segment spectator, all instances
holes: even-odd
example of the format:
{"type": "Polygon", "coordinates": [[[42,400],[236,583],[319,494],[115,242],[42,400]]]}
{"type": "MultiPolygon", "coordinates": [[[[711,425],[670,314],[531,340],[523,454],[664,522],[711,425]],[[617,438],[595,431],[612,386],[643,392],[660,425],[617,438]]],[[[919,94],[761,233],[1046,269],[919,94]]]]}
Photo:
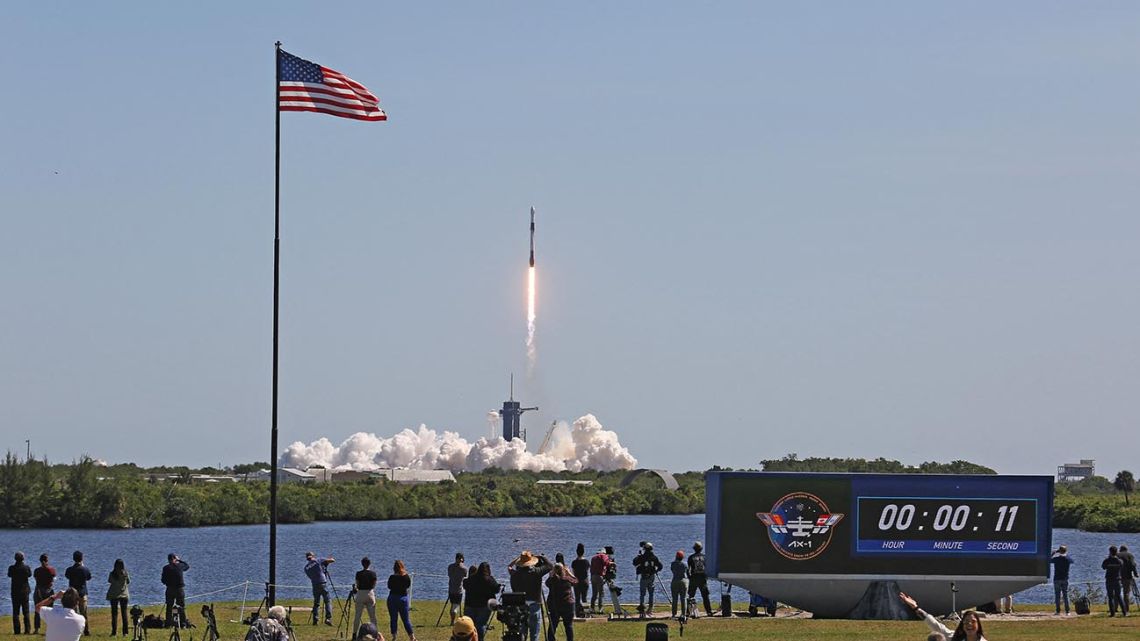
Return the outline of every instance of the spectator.
{"type": "Polygon", "coordinates": [[[657,573],[663,569],[663,565],[653,551],[653,543],[643,541],[640,553],[634,558],[632,562],[639,577],[639,609],[641,619],[651,615],[654,608],[654,597],[657,573]],[[648,609],[645,602],[648,594],[648,609]]]}
{"type": "Polygon", "coordinates": [[[1122,616],[1128,616],[1128,603],[1122,599],[1122,582],[1124,562],[1118,557],[1118,549],[1114,546],[1109,546],[1109,556],[1102,561],[1102,568],[1105,572],[1106,593],[1110,612],[1109,616],[1114,617],[1117,610],[1121,610],[1122,616]]]}
{"type": "Polygon", "coordinates": [[[693,545],[694,552],[690,555],[688,561],[689,579],[688,598],[694,598],[698,589],[701,593],[704,607],[707,616],[712,616],[712,612],[707,582],[706,561],[701,541],[696,541],[693,545]]]}
{"type": "Polygon", "coordinates": [[[688,590],[688,566],[684,561],[684,551],[678,550],[670,567],[672,577],[670,586],[671,590],[671,609],[673,618],[677,616],[678,609],[679,605],[683,616],[687,616],[685,600],[688,590]]]}
{"type": "Polygon", "coordinates": [[[111,636],[115,636],[117,629],[117,614],[120,615],[122,626],[122,635],[126,636],[128,632],[128,608],[129,592],[128,587],[130,580],[123,559],[116,559],[113,568],[108,577],[108,589],[106,597],[110,603],[111,627],[111,636]]]}
{"type": "Polygon", "coordinates": [[[29,612],[29,599],[31,592],[29,580],[32,576],[32,570],[25,562],[25,555],[21,552],[16,552],[14,556],[15,563],[8,568],[7,575],[10,579],[10,595],[13,607],[13,626],[15,635],[21,633],[20,619],[22,612],[23,626],[23,632],[27,635],[31,630],[29,612]]]}
{"type": "Polygon", "coordinates": [[[165,626],[170,627],[174,624],[173,611],[176,604],[179,610],[178,622],[181,627],[188,627],[185,610],[185,582],[184,573],[190,569],[189,564],[181,559],[174,553],[169,553],[168,558],[168,564],[163,567],[161,574],[161,582],[165,587],[165,626]]]}
{"type": "Polygon", "coordinates": [[[311,616],[312,625],[318,625],[321,601],[324,601],[324,624],[332,626],[332,613],[327,582],[328,578],[327,566],[336,560],[331,556],[323,559],[318,559],[312,551],[306,553],[306,563],[304,567],[304,572],[311,582],[313,601],[311,616]]]}
{"type": "Polygon", "coordinates": [[[529,551],[524,551],[507,567],[510,574],[510,583],[512,591],[524,593],[528,609],[527,631],[530,641],[537,641],[539,632],[543,627],[542,600],[542,577],[549,573],[553,567],[547,558],[542,555],[535,556],[529,551]]]}
{"type": "Polygon", "coordinates": [[[474,621],[469,617],[463,616],[457,618],[452,625],[452,631],[450,641],[478,641],[482,638],[478,633],[474,621]]]}
{"type": "Polygon", "coordinates": [[[923,619],[932,631],[954,641],[986,641],[982,627],[982,623],[977,613],[971,609],[961,612],[961,618],[956,629],[952,631],[944,625],[936,618],[920,609],[916,601],[904,593],[899,593],[900,598],[918,617],[923,619]]]}
{"type": "Polygon", "coordinates": [[[288,631],[284,624],[287,614],[284,607],[275,605],[270,607],[266,617],[259,617],[253,620],[245,637],[245,641],[289,641],[288,631]]]}
{"type": "Polygon", "coordinates": [[[1060,615],[1061,605],[1063,599],[1065,615],[1070,615],[1070,606],[1068,590],[1069,571],[1073,561],[1067,554],[1067,547],[1062,544],[1052,556],[1050,562],[1052,567],[1055,602],[1055,615],[1060,615]]]}
{"type": "Polygon", "coordinates": [[[1138,574],[1135,558],[1126,545],[1120,545],[1118,555],[1124,563],[1122,567],[1122,591],[1123,601],[1127,606],[1135,598],[1135,602],[1140,603],[1140,589],[1138,589],[1136,578],[1138,574]]]}
{"type": "Polygon", "coordinates": [[[368,557],[363,557],[361,561],[362,569],[355,574],[354,588],[356,611],[354,617],[353,627],[355,638],[359,638],[362,614],[366,611],[374,628],[377,624],[375,605],[376,601],[374,590],[378,581],[378,575],[370,568],[371,562],[368,557]]]}
{"type": "Polygon", "coordinates": [[[79,595],[74,587],[67,590],[52,594],[34,605],[46,626],[45,641],[77,641],[82,634],[88,634],[88,627],[85,617],[75,611],[79,603],[79,595]],[[50,607],[57,599],[61,604],[50,607]]]}
{"type": "Polygon", "coordinates": [[[459,614],[463,598],[463,582],[467,575],[467,568],[463,554],[457,552],[455,555],[455,561],[447,566],[447,573],[449,582],[448,589],[448,599],[450,603],[450,615],[451,623],[453,626],[459,614]]]}
{"type": "Polygon", "coordinates": [[[575,613],[575,598],[574,587],[578,581],[564,564],[556,564],[545,584],[549,589],[549,597],[547,604],[550,620],[548,635],[548,641],[554,641],[558,623],[562,620],[566,636],[566,641],[574,641],[573,621],[575,613]]]}
{"type": "Polygon", "coordinates": [[[387,605],[390,621],[390,630],[393,641],[397,638],[398,625],[397,618],[401,621],[410,641],[416,641],[412,624],[410,622],[410,602],[409,593],[411,585],[411,579],[402,560],[396,560],[393,565],[393,573],[388,579],[387,585],[389,592],[387,599],[387,605]]]}
{"type": "MultiPolygon", "coordinates": [[[[35,588],[33,599],[37,603],[54,594],[54,581],[57,575],[56,569],[49,564],[49,558],[46,553],[39,556],[40,564],[34,571],[35,588]]],[[[40,616],[37,608],[34,614],[34,633],[38,635],[40,628],[40,616]]]]}
{"type": "Polygon", "coordinates": [[[484,639],[491,614],[488,602],[499,593],[501,586],[493,577],[489,563],[482,561],[473,575],[468,577],[464,582],[466,597],[464,615],[472,619],[478,634],[478,639],[484,639]]]}
{"type": "Polygon", "coordinates": [[[598,550],[596,554],[590,559],[590,582],[591,588],[590,609],[594,611],[601,612],[604,605],[604,579],[607,567],[611,562],[604,548],[598,550]]]}
{"type": "Polygon", "coordinates": [[[84,618],[84,636],[90,635],[87,625],[87,618],[88,595],[87,584],[92,578],[91,572],[84,564],[84,554],[80,551],[74,551],[73,556],[74,564],[65,570],[65,575],[71,588],[75,590],[78,595],[78,599],[75,610],[84,618]]]}
{"type": "Polygon", "coordinates": [[[577,581],[574,586],[576,605],[576,612],[578,616],[585,617],[585,605],[590,586],[590,574],[591,564],[590,560],[585,557],[585,547],[583,543],[578,543],[576,549],[576,557],[571,563],[571,569],[574,576],[577,581]]]}

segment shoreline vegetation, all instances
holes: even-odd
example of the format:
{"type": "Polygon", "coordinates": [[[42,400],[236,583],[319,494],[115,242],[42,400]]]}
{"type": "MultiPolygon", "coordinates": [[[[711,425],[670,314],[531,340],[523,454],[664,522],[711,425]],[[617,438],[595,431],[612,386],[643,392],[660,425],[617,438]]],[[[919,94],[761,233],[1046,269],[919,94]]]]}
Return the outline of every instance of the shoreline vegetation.
{"type": "MultiPolygon", "coordinates": [[[[704,472],[674,473],[681,489],[669,492],[653,475],[642,475],[627,487],[620,487],[627,472],[542,472],[490,470],[456,474],[456,482],[406,485],[379,479],[345,482],[279,485],[278,511],[280,523],[472,517],[631,515],[667,515],[704,513],[704,472]],[[591,484],[537,484],[538,480],[587,481],[591,484]]],[[[194,474],[248,474],[269,464],[255,463],[226,469],[141,468],[132,464],[102,465],[86,457],[69,464],[53,464],[40,460],[20,461],[9,452],[0,468],[0,528],[136,528],[258,524],[268,522],[268,483],[264,481],[193,483],[194,474]]],[[[1131,505],[1127,495],[1102,476],[1078,482],[1056,484],[1053,527],[1120,533],[1140,532],[1140,507],[1131,505]]],[[[759,463],[764,471],[995,474],[994,470],[965,461],[929,462],[912,467],[887,459],[800,458],[793,454],[759,463]]]]}

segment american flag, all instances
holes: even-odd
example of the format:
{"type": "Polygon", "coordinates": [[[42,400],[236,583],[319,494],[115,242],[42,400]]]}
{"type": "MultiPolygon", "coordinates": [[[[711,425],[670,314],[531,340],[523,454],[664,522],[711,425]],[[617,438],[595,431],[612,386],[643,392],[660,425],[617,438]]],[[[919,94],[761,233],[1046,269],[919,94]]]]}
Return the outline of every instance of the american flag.
{"type": "Polygon", "coordinates": [[[364,86],[341,73],[305,60],[279,49],[278,54],[278,70],[279,76],[278,97],[279,111],[308,111],[367,121],[382,121],[388,118],[379,105],[379,99],[364,86]]]}

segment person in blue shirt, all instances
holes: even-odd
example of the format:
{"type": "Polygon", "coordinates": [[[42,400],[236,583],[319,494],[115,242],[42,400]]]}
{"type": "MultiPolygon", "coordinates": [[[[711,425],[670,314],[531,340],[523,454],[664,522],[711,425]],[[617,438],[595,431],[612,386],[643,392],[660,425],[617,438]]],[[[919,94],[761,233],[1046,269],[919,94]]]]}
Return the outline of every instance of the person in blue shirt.
{"type": "Polygon", "coordinates": [[[1065,616],[1070,614],[1070,606],[1068,590],[1069,571],[1073,561],[1067,554],[1067,549],[1066,545],[1060,545],[1056,552],[1052,556],[1050,562],[1052,566],[1053,583],[1055,598],[1055,615],[1060,615],[1062,599],[1064,603],[1065,616]]]}
{"type": "Polygon", "coordinates": [[[312,551],[306,553],[306,564],[303,570],[311,581],[313,598],[312,615],[311,619],[313,625],[318,625],[320,606],[322,599],[324,603],[324,624],[332,626],[332,615],[328,587],[328,577],[327,566],[336,560],[332,557],[318,559],[312,551]]]}

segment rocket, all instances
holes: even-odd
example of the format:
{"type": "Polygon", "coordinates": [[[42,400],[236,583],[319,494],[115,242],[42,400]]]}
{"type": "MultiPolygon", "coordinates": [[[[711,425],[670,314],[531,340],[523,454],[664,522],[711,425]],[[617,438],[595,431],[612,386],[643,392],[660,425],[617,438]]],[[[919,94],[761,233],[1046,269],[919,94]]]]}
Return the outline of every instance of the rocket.
{"type": "Polygon", "coordinates": [[[535,224],[534,220],[535,212],[533,205],[530,209],[530,253],[529,264],[532,269],[535,265],[535,251],[534,246],[535,224]]]}

